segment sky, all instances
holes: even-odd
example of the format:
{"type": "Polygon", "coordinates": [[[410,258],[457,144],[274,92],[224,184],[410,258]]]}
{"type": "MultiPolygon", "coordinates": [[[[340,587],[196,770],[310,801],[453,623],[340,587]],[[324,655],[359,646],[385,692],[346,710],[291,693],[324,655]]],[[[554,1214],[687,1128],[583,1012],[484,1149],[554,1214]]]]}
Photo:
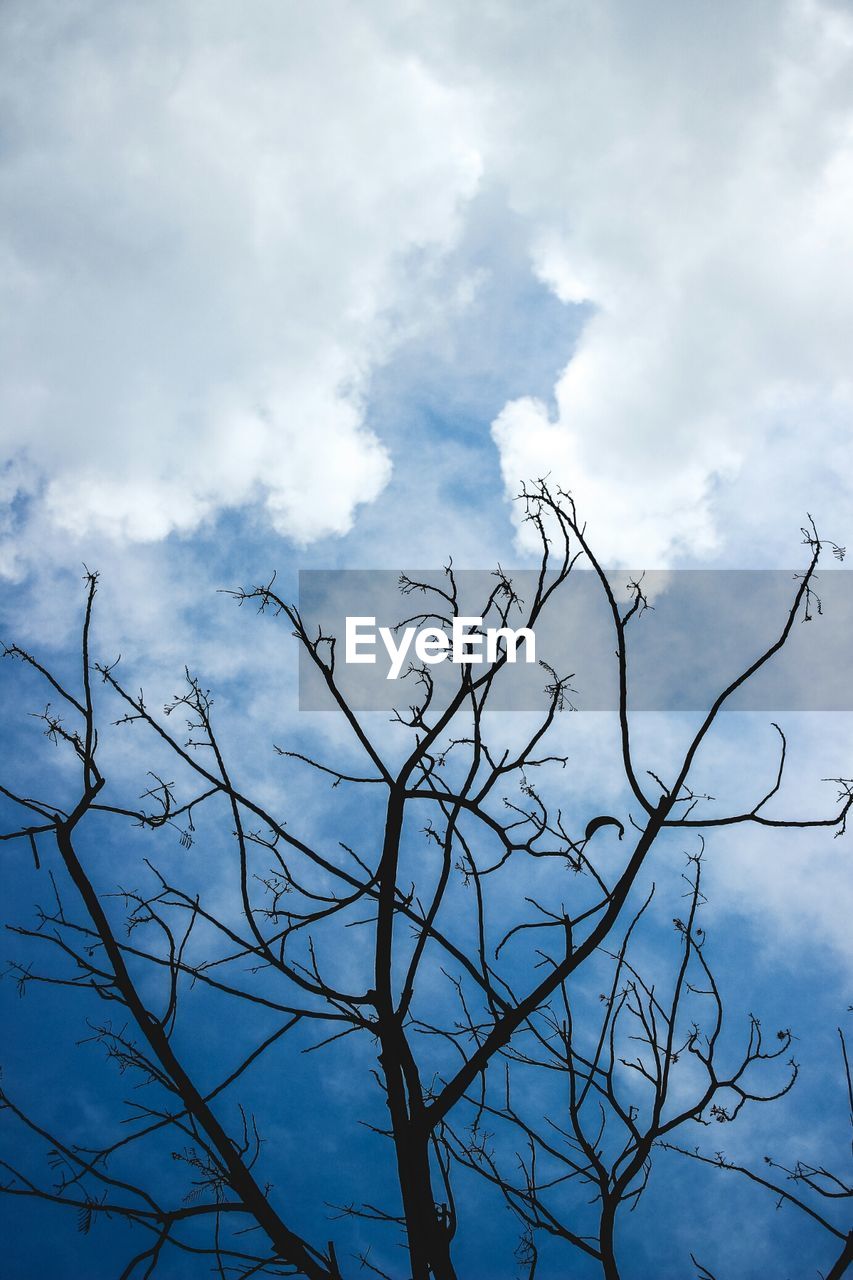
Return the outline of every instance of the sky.
{"type": "MultiPolygon", "coordinates": [[[[0,32],[0,640],[25,644],[68,671],[76,660],[84,564],[102,573],[95,636],[105,661],[121,653],[132,679],[163,703],[191,663],[218,692],[234,746],[260,787],[274,791],[273,761],[253,756],[261,732],[348,753],[342,726],[297,711],[295,654],[266,620],[247,619],[219,589],[277,579],[292,594],[299,569],[378,569],[532,567],[535,550],[515,499],[522,483],[544,475],[572,491],[600,560],[614,569],[801,569],[807,558],[800,531],[810,513],[823,537],[853,542],[853,7],[845,0],[752,0],[752,4],[553,0],[368,0],[244,0],[3,0],[0,32]]],[[[753,835],[719,838],[707,881],[726,972],[747,1011],[754,992],[775,1003],[782,979],[820,1065],[849,1004],[851,886],[842,839],[753,835]]],[[[835,793],[820,780],[852,773],[850,714],[790,712],[791,804],[826,806],[835,793]]],[[[793,1260],[796,1280],[828,1263],[813,1233],[769,1216],[760,1220],[758,1262],[748,1262],[746,1215],[719,1260],[721,1280],[763,1274],[769,1258],[793,1260]]],[[[772,774],[776,739],[765,714],[730,717],[702,763],[715,786],[772,774]]],[[[2,672],[6,755],[14,776],[36,785],[59,775],[26,717],[42,695],[15,670],[2,672]]],[[[16,1244],[5,1263],[9,1280],[83,1275],[56,1261],[90,1245],[46,1213],[34,1244],[16,1244]]],[[[605,716],[576,716],[577,803],[592,802],[609,740],[605,716]]],[[[651,769],[664,766],[686,734],[685,714],[644,713],[636,730],[651,769]]],[[[40,1020],[7,997],[3,1008],[23,1026],[8,1057],[24,1077],[45,1052],[40,1020]]],[[[819,1065],[798,1109],[801,1140],[817,1144],[831,1091],[819,1065]]],[[[683,1274],[672,1231],[664,1264],[638,1243],[625,1280],[683,1274]]],[[[38,896],[33,873],[5,854],[15,918],[38,896]]],[[[143,756],[117,744],[112,761],[121,783],[133,786],[143,756]]],[[[305,820],[320,826],[327,803],[305,787],[305,820]]],[[[74,1042],[73,1016],[56,999],[45,1006],[74,1042]]],[[[719,1190],[719,1212],[738,1222],[739,1197],[719,1190]]]]}

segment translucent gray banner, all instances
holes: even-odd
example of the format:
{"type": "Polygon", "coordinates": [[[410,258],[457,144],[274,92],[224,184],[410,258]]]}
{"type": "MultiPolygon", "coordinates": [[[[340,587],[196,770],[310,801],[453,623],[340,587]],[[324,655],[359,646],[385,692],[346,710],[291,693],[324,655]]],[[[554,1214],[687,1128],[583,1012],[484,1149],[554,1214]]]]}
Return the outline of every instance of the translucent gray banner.
{"type": "MultiPolygon", "coordinates": [[[[650,608],[632,618],[628,628],[629,708],[636,711],[701,711],[779,637],[803,575],[801,571],[730,570],[646,571],[641,580],[650,608]]],[[[416,669],[423,664],[416,651],[418,633],[429,627],[447,634],[426,636],[420,645],[439,698],[458,686],[463,668],[453,661],[448,600],[428,592],[401,592],[399,573],[383,570],[307,570],[299,574],[299,609],[309,635],[334,637],[335,682],[353,710],[390,710],[421,701],[416,669]],[[350,622],[350,655],[362,661],[347,661],[347,618],[350,622]],[[399,677],[389,679],[396,659],[399,677]]],[[[494,711],[542,710],[552,678],[543,662],[560,677],[571,676],[570,702],[579,710],[606,711],[618,708],[618,677],[613,622],[601,583],[592,570],[575,569],[550,599],[535,626],[535,661],[528,661],[531,644],[519,643],[514,664],[507,663],[494,681],[487,706],[494,711]]],[[[726,709],[760,711],[853,711],[853,682],[850,677],[853,638],[853,572],[832,569],[815,577],[809,609],[801,606],[785,647],[727,702],[726,709]]],[[[459,615],[480,618],[497,580],[491,571],[468,570],[455,572],[459,615]]],[[[320,671],[304,648],[300,650],[299,707],[307,711],[331,710],[336,706],[320,671]]],[[[507,573],[523,607],[513,608],[507,625],[518,629],[526,623],[525,607],[534,597],[539,574],[532,569],[507,573]]],[[[607,575],[623,610],[629,607],[628,583],[642,576],[623,569],[607,575]]],[[[405,577],[448,591],[443,571],[410,571],[405,577]]],[[[471,642],[468,628],[467,650],[486,656],[486,637],[471,642]]],[[[489,669],[485,661],[467,667],[475,679],[489,669]]],[[[326,640],[319,650],[327,659],[332,649],[326,640]]],[[[492,613],[482,628],[499,626],[492,613]]]]}

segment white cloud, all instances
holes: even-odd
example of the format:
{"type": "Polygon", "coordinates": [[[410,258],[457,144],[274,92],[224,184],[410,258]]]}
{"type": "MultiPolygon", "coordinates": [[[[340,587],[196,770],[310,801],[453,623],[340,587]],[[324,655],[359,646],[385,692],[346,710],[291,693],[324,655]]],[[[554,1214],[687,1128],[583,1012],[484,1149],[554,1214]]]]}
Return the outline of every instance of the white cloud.
{"type": "MultiPolygon", "coordinates": [[[[484,171],[505,183],[513,206],[528,226],[536,272],[566,301],[588,301],[595,312],[556,387],[556,413],[524,397],[507,405],[493,426],[509,494],[526,478],[549,471],[577,493],[602,555],[627,562],[661,563],[682,553],[708,555],[720,548],[733,517],[754,528],[755,512],[768,524],[794,534],[808,505],[841,523],[851,495],[849,478],[837,485],[831,474],[850,475],[853,395],[849,358],[853,318],[853,16],[847,8],[805,0],[749,5],[685,6],[662,1],[651,8],[618,3],[490,7],[488,20],[459,6],[431,41],[432,56],[452,83],[471,77],[490,106],[484,171]]],[[[426,12],[414,39],[426,41],[426,12]]]]}
{"type": "MultiPolygon", "coordinates": [[[[301,542],[350,529],[357,504],[375,499],[386,485],[392,459],[369,425],[370,374],[420,321],[435,328],[462,297],[453,280],[429,269],[457,240],[478,181],[508,201],[534,273],[565,301],[586,301],[590,317],[547,406],[528,396],[510,402],[492,424],[508,494],[525,478],[548,472],[573,487],[605,559],[650,564],[753,547],[755,561],[788,557],[806,508],[842,543],[851,496],[853,387],[848,365],[853,316],[853,15],[828,0],[772,0],[698,8],[661,0],[651,9],[610,2],[518,5],[502,0],[481,9],[442,1],[310,6],[259,0],[238,9],[222,0],[139,6],[13,2],[5,6],[7,148],[0,178],[8,213],[2,284],[7,383],[0,429],[18,492],[32,498],[30,526],[148,541],[191,530],[224,507],[262,502],[276,531],[301,542]]],[[[459,281],[476,282],[479,263],[458,258],[459,281]]],[[[20,529],[3,562],[14,573],[20,529]]]]}
{"type": "Polygon", "coordinates": [[[474,192],[480,169],[475,149],[455,131],[461,94],[437,85],[412,58],[389,56],[378,33],[352,4],[301,6],[256,0],[250,14],[228,3],[179,4],[4,5],[6,142],[0,181],[7,211],[3,277],[4,379],[2,448],[15,462],[15,489],[34,503],[32,525],[144,541],[193,528],[221,508],[262,499],[276,531],[302,541],[349,529],[356,504],[376,498],[391,473],[388,452],[363,421],[369,371],[388,354],[418,292],[413,254],[426,259],[454,242],[460,205],[474,192]]]}

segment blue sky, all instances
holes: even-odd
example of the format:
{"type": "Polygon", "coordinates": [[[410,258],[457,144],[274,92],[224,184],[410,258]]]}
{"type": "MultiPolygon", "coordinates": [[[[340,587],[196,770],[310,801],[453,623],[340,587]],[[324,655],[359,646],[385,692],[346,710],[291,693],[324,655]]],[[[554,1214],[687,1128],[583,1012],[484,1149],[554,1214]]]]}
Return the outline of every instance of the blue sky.
{"type": "MultiPolygon", "coordinates": [[[[600,557],[615,568],[801,568],[801,527],[810,511],[824,536],[851,543],[853,448],[853,10],[840,0],[758,0],[749,6],[540,0],[459,5],[449,0],[170,2],[7,0],[0,14],[0,410],[0,639],[34,648],[63,671],[74,672],[84,564],[100,569],[96,647],[162,704],[179,684],[187,661],[215,691],[233,753],[264,796],[282,788],[273,740],[355,759],[341,725],[296,711],[296,656],[282,629],[237,609],[218,589],[277,579],[292,594],[300,568],[371,568],[531,566],[533,550],[513,499],[523,481],[544,474],[572,489],[600,557]]],[[[719,969],[739,1018],[759,1004],[797,1030],[804,1071],[793,1105],[744,1124],[743,1151],[766,1139],[781,1159],[836,1143],[845,1114],[834,1037],[849,1002],[851,886],[844,839],[737,831],[714,839],[705,877],[719,969]]],[[[625,1228],[625,1280],[685,1276],[698,1196],[697,1255],[722,1280],[770,1274],[813,1277],[832,1259],[818,1230],[712,1170],[664,1171],[625,1228]]],[[[5,1080],[80,1134],[109,1111],[120,1086],[77,1041],[85,1011],[45,990],[22,1000],[3,982],[5,1080]],[[50,1078],[54,1042],[74,1084],[57,1090],[50,1078]]],[[[26,1210],[38,1232],[14,1235],[1,1269],[8,1280],[119,1275],[120,1230],[81,1237],[59,1211],[26,1210]]],[[[790,805],[825,811],[834,794],[820,779],[851,773],[850,716],[789,714],[790,805]]],[[[26,714],[44,703],[40,689],[4,664],[4,752],[10,777],[33,791],[66,785],[68,775],[26,714]]],[[[753,794],[776,759],[768,715],[731,715],[702,759],[709,790],[753,794]]],[[[612,721],[591,713],[558,727],[574,765],[568,793],[579,811],[629,803],[611,774],[612,721]]],[[[377,816],[353,796],[329,816],[329,795],[301,775],[288,786],[310,831],[372,829],[377,816]]],[[[637,741],[648,768],[666,769],[687,731],[689,716],[638,716],[637,741]]],[[[661,851],[659,908],[649,926],[649,963],[664,962],[682,847],[661,851]]],[[[476,1234],[460,1240],[460,1275],[515,1275],[506,1214],[488,1226],[495,1252],[481,1271],[476,1234]]],[[[229,843],[212,823],[203,871],[166,842],[161,856],[228,894],[229,843]]],[[[92,836],[91,856],[106,889],[142,851],[112,827],[92,836]]],[[[117,789],[135,795],[150,761],[143,746],[104,730],[117,789]]],[[[20,921],[44,895],[44,879],[6,847],[10,920],[20,921]]],[[[321,1111],[350,1105],[344,1082],[369,1068],[369,1047],[331,1053],[321,1111]]],[[[337,1174],[375,1165],[364,1138],[324,1149],[337,1174]]],[[[196,1053],[227,1054],[215,1017],[200,1007],[190,1028],[207,1028],[196,1053]]],[[[296,1193],[305,1212],[323,1218],[320,1160],[296,1193]]],[[[317,1083],[306,1058],[287,1066],[300,1099],[317,1083]]],[[[547,1255],[540,1276],[586,1275],[547,1255]]],[[[491,1213],[472,1184],[472,1216],[491,1213]]],[[[304,1139],[304,1106],[288,1140],[304,1139]]],[[[260,1080],[258,1108],[276,1106],[260,1080]]]]}

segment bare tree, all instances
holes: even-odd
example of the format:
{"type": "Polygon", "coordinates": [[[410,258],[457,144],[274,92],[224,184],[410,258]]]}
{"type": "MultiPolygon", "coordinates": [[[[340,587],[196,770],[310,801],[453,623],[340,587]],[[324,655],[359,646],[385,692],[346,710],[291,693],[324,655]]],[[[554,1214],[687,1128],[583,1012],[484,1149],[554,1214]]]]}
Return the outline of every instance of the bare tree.
{"type": "MultiPolygon", "coordinates": [[[[748,1015],[744,1046],[727,1065],[721,1065],[724,1004],[707,955],[707,935],[700,925],[702,856],[697,854],[688,859],[686,917],[672,920],[681,951],[670,982],[649,982],[629,959],[629,943],[654,894],[654,888],[630,921],[617,952],[601,947],[613,966],[610,988],[600,996],[602,1013],[597,1025],[588,1016],[579,1028],[568,984],[562,982],[558,1007],[545,1007],[528,1022],[532,1047],[507,1046],[504,1098],[490,1103],[481,1098],[475,1123],[460,1135],[447,1125],[445,1138],[455,1159],[497,1188],[521,1223],[525,1259],[534,1273],[537,1234],[544,1233],[599,1260],[606,1280],[619,1280],[614,1230],[619,1209],[635,1210],[646,1188],[656,1151],[673,1151],[715,1167],[737,1171],[810,1216],[842,1244],[842,1253],[830,1275],[840,1276],[851,1259],[851,1237],[793,1193],[729,1161],[718,1151],[712,1158],[668,1140],[692,1124],[706,1128],[734,1122],[746,1104],[780,1099],[792,1089],[800,1071],[792,1052],[792,1029],[777,1029],[769,1040],[757,1016],[748,1015]],[[513,1102],[520,1067],[553,1073],[566,1087],[558,1092],[556,1117],[543,1105],[548,1089],[524,1090],[538,1105],[530,1117],[513,1102]],[[499,1129],[509,1129],[511,1141],[500,1141],[499,1129]],[[508,1163],[497,1154],[502,1148],[512,1156],[508,1163]]],[[[799,1160],[790,1170],[766,1158],[769,1164],[820,1195],[840,1201],[853,1195],[853,1190],[842,1177],[799,1160]]]]}
{"type": "MultiPolygon", "coordinates": [[[[843,832],[853,799],[853,782],[840,777],[838,805],[825,817],[778,813],[787,751],[783,734],[775,783],[746,810],[716,808],[693,788],[696,757],[730,698],[779,653],[812,599],[814,572],[825,546],[811,524],[803,532],[809,560],[772,642],[713,700],[669,779],[643,772],[635,758],[629,711],[629,633],[648,604],[638,581],[622,605],[590,547],[571,498],[539,482],[521,498],[542,548],[536,588],[525,602],[501,569],[480,615],[503,628],[516,615],[532,630],[580,561],[593,568],[609,613],[615,650],[621,771],[631,800],[625,814],[569,814],[558,800],[564,758],[547,741],[571,696],[568,674],[547,670],[543,713],[521,745],[496,744],[487,711],[496,685],[512,678],[505,645],[481,672],[464,665],[449,695],[439,691],[428,666],[411,670],[415,700],[387,736],[372,733],[341,691],[334,636],[313,632],[271,583],[231,594],[284,621],[319,674],[364,760],[356,770],[320,760],[296,743],[279,750],[289,770],[309,770],[346,810],[346,793],[367,797],[370,809],[336,845],[301,825],[306,777],[293,772],[281,807],[250,793],[219,735],[210,693],[194,674],[160,716],[91,647],[97,575],[88,573],[79,682],[72,687],[17,644],[5,650],[47,684],[51,701],[41,714],[45,735],[77,760],[73,784],[63,775],[50,799],[2,786],[0,792],[26,816],[1,838],[28,850],[47,879],[50,901],[16,935],[55,964],[16,959],[9,970],[22,992],[41,982],[87,993],[102,1003],[90,1031],[117,1067],[143,1083],[118,1129],[84,1147],[54,1132],[4,1090],[5,1115],[48,1153],[53,1176],[35,1177],[15,1154],[5,1161],[5,1193],[77,1210],[84,1230],[102,1216],[123,1220],[143,1233],[121,1276],[152,1276],[170,1249],[183,1251],[220,1276],[293,1275],[341,1280],[355,1265],[339,1245],[345,1219],[405,1245],[405,1256],[361,1247],[356,1262],[377,1274],[450,1280],[463,1206],[456,1185],[469,1171],[521,1220],[521,1261],[533,1278],[541,1236],[549,1234],[600,1263],[607,1280],[617,1275],[616,1211],[640,1200],[655,1150],[688,1123],[732,1122],[746,1103],[780,1097],[796,1080],[789,1030],[769,1044],[757,1019],[749,1018],[746,1047],[736,1061],[721,1063],[718,1044],[724,1009],[696,917],[701,904],[699,857],[688,862],[688,914],[676,923],[680,953],[667,997],[635,967],[628,944],[644,912],[633,903],[658,842],[671,831],[696,840],[715,827],[736,825],[843,832]],[[275,1121],[236,1101],[238,1088],[284,1045],[334,1053],[353,1036],[376,1045],[375,1063],[363,1082],[385,1106],[381,1123],[368,1108],[351,1123],[368,1125],[388,1153],[397,1191],[378,1202],[364,1197],[357,1177],[351,1198],[328,1212],[337,1225],[318,1235],[319,1213],[295,1215],[299,1168],[285,1168],[283,1186],[270,1184],[265,1129],[275,1121]],[[152,862],[113,869],[109,885],[93,854],[106,823],[175,835],[196,851],[217,827],[229,841],[230,892],[210,899],[203,873],[185,882],[152,862]],[[129,800],[103,769],[103,703],[120,707],[117,723],[149,734],[152,771],[141,800],[129,800]],[[193,1050],[194,1004],[218,1001],[243,1045],[227,1069],[193,1050]],[[556,1116],[515,1103],[530,1072],[567,1082],[565,1111],[556,1116]],[[578,1008],[577,975],[605,962],[614,970],[597,1022],[578,1008]],[[523,1141],[520,1172],[508,1170],[484,1138],[488,1120],[523,1141]],[[526,868],[553,865],[553,898],[531,901],[526,868]],[[590,1189],[597,1207],[586,1222],[571,1207],[574,1185],[590,1189]],[[702,1078],[686,1100],[672,1082],[686,1062],[702,1078]],[[138,873],[146,887],[126,887],[138,873]]],[[[451,566],[441,587],[403,578],[403,594],[428,597],[422,617],[449,630],[461,607],[451,566]]]]}
{"type": "MultiPolygon", "coordinates": [[[[845,1232],[826,1216],[824,1207],[843,1204],[853,1198],[853,1181],[848,1173],[840,1173],[810,1159],[799,1158],[786,1164],[768,1156],[763,1156],[764,1174],[729,1159],[719,1149],[711,1155],[702,1153],[698,1146],[688,1149],[661,1139],[661,1147],[713,1168],[738,1174],[749,1182],[770,1192],[776,1199],[778,1207],[789,1206],[818,1223],[836,1242],[840,1241],[840,1251],[826,1274],[826,1280],[840,1280],[853,1260],[853,1230],[845,1232]]],[[[853,1132],[853,1082],[845,1037],[842,1028],[837,1028],[845,1081],[848,1128],[853,1132]]]]}

